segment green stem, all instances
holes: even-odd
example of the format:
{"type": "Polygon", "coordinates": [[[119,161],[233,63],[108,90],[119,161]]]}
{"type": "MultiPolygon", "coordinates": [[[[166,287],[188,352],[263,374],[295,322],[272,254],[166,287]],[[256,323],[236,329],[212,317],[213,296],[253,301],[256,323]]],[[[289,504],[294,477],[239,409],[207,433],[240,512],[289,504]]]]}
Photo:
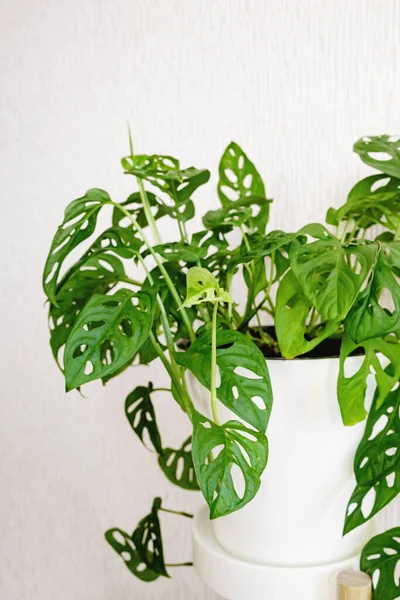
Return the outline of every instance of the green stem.
{"type": "Polygon", "coordinates": [[[216,370],[217,366],[216,361],[216,343],[217,321],[218,302],[216,301],[213,306],[212,323],[212,334],[211,357],[211,404],[213,419],[216,425],[220,425],[218,413],[218,408],[216,392],[216,370]]]}
{"type": "Polygon", "coordinates": [[[171,568],[174,567],[182,567],[187,566],[192,567],[193,565],[193,563],[191,562],[187,562],[185,563],[179,563],[169,564],[165,564],[165,567],[171,568]]]}
{"type": "Polygon", "coordinates": [[[146,219],[151,230],[156,244],[162,244],[162,240],[159,233],[155,220],[151,211],[151,209],[143,182],[141,178],[137,177],[137,181],[142,202],[146,218],[146,219]]]}
{"type": "Polygon", "coordinates": [[[182,304],[181,299],[167,271],[157,255],[143,230],[130,212],[121,205],[117,203],[112,202],[112,204],[124,213],[131,221],[133,225],[142,238],[150,253],[153,257],[165,280],[172,296],[177,306],[181,312],[183,320],[187,328],[190,340],[193,344],[196,338],[187,313],[182,304]]]}
{"type": "Polygon", "coordinates": [[[172,509],[166,509],[162,507],[159,509],[164,512],[177,515],[182,516],[189,518],[193,518],[193,516],[192,514],[180,511],[170,510],[172,509]]]}
{"type": "Polygon", "coordinates": [[[158,388],[153,388],[152,391],[155,392],[163,391],[167,392],[171,392],[171,388],[168,388],[160,387],[158,388]]]}
{"type": "Polygon", "coordinates": [[[130,279],[132,278],[125,277],[120,279],[121,282],[130,283],[128,284],[134,285],[138,287],[141,287],[142,285],[142,283],[136,280],[130,279]]]}
{"type": "Polygon", "coordinates": [[[398,222],[398,223],[394,237],[394,240],[398,240],[400,237],[400,218],[398,222]]]}

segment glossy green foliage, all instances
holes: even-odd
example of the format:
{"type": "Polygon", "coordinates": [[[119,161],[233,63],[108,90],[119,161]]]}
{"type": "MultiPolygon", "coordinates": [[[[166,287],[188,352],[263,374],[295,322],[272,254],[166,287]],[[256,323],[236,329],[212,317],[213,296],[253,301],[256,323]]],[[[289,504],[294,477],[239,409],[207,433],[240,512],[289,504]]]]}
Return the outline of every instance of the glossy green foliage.
{"type": "Polygon", "coordinates": [[[192,456],[192,441],[190,436],[182,445],[180,449],[165,448],[159,457],[158,461],[162,470],[171,483],[184,489],[196,491],[200,489],[196,476],[192,456]]]}
{"type": "Polygon", "coordinates": [[[397,600],[400,595],[400,580],[398,572],[400,557],[400,527],[396,527],[374,537],[367,543],[362,552],[360,564],[361,570],[369,574],[373,582],[373,596],[374,600],[397,600]]]}
{"type": "Polygon", "coordinates": [[[290,244],[296,237],[294,234],[289,234],[279,230],[274,230],[265,235],[255,233],[247,236],[247,244],[242,244],[240,254],[235,256],[235,262],[248,262],[252,260],[269,256],[279,250],[287,250],[290,244]]]}
{"type": "Polygon", "coordinates": [[[187,291],[186,298],[184,302],[184,307],[189,307],[206,302],[225,302],[229,303],[233,302],[231,295],[220,287],[216,278],[206,269],[199,267],[191,267],[187,273],[187,291]]]}
{"type": "Polygon", "coordinates": [[[324,319],[331,321],[343,320],[352,306],[364,282],[368,277],[375,260],[379,245],[375,243],[366,244],[356,244],[345,247],[325,229],[321,237],[315,241],[303,244],[297,240],[293,240],[290,251],[290,262],[294,273],[304,293],[324,319]]]}
{"type": "Polygon", "coordinates": [[[193,421],[193,456],[194,464],[201,489],[210,509],[210,518],[214,519],[231,513],[241,508],[254,498],[260,486],[260,476],[266,467],[268,456],[268,442],[264,434],[248,428],[238,421],[231,421],[219,426],[196,411],[193,421]]]}
{"type": "Polygon", "coordinates": [[[137,386],[127,397],[125,403],[125,412],[131,426],[142,442],[146,445],[145,437],[145,432],[147,432],[148,437],[155,451],[159,454],[163,454],[162,444],[155,413],[151,398],[151,394],[153,390],[153,384],[150,382],[147,387],[143,386],[137,386]]]}
{"type": "Polygon", "coordinates": [[[376,404],[379,409],[390,391],[400,378],[400,345],[394,335],[386,339],[378,338],[357,344],[353,342],[349,336],[345,334],[341,345],[340,358],[340,367],[337,388],[338,397],[343,423],[348,426],[354,425],[364,420],[367,415],[365,405],[367,386],[367,378],[370,373],[374,373],[377,386],[377,395],[376,404]],[[359,358],[360,365],[351,375],[347,376],[345,364],[351,355],[359,348],[363,348],[365,354],[359,358]],[[378,355],[382,355],[388,364],[393,366],[391,370],[385,369],[382,365],[378,355]]]}
{"type": "Polygon", "coordinates": [[[109,196],[105,191],[98,189],[91,189],[83,197],[71,202],[65,210],[63,222],[58,229],[53,239],[44,269],[43,278],[43,288],[48,298],[52,304],[56,304],[56,291],[60,272],[65,259],[70,252],[79,244],[91,236],[95,229],[98,214],[103,205],[112,202],[109,196]]]}
{"type": "Polygon", "coordinates": [[[141,558],[136,548],[131,535],[118,528],[111,528],[105,534],[105,539],[117,553],[121,558],[130,572],[143,582],[151,582],[157,579],[161,575],[150,568],[141,558]]]}
{"type": "Polygon", "coordinates": [[[354,145],[354,150],[366,164],[388,175],[400,178],[400,136],[380,135],[382,136],[366,136],[357,141],[354,145]]]}
{"type": "MultiPolygon", "coordinates": [[[[136,192],[132,194],[123,202],[120,205],[126,208],[131,215],[135,217],[139,225],[143,228],[148,225],[146,216],[142,201],[140,192],[136,192]]],[[[155,194],[147,191],[146,194],[147,199],[152,210],[153,217],[156,220],[168,214],[166,206],[159,200],[155,194]]],[[[124,219],[128,220],[125,214],[117,207],[115,207],[112,216],[112,222],[114,226],[120,225],[124,219]]]]}
{"type": "Polygon", "coordinates": [[[194,246],[193,244],[189,244],[185,242],[171,242],[171,243],[155,246],[154,250],[164,258],[170,261],[176,262],[181,261],[188,264],[195,263],[204,258],[207,254],[207,248],[194,246]]]}
{"type": "Polygon", "coordinates": [[[353,340],[357,343],[370,339],[386,335],[400,328],[400,241],[395,241],[380,244],[377,258],[367,286],[359,295],[345,321],[345,328],[353,340]]]}
{"type": "Polygon", "coordinates": [[[368,418],[364,435],[356,454],[354,464],[354,468],[357,484],[348,505],[344,529],[345,534],[369,520],[392,501],[400,492],[400,388],[397,382],[392,390],[378,409],[376,393],[368,418]]]}
{"type": "Polygon", "coordinates": [[[67,392],[85,383],[110,375],[125,365],[135,355],[149,335],[153,321],[155,306],[155,292],[150,290],[134,293],[126,289],[121,289],[113,295],[94,295],[87,303],[75,322],[66,344],[64,359],[67,392]]]}
{"type": "MultiPolygon", "coordinates": [[[[268,371],[265,360],[261,352],[253,342],[241,333],[227,330],[219,330],[216,337],[217,347],[216,360],[220,375],[220,384],[217,388],[217,396],[220,401],[242,419],[260,431],[265,432],[267,427],[272,407],[272,391],[268,371]]],[[[207,331],[200,335],[193,345],[184,353],[176,353],[175,357],[178,363],[191,371],[201,384],[210,390],[211,384],[210,367],[211,361],[211,332],[207,331]]]]}

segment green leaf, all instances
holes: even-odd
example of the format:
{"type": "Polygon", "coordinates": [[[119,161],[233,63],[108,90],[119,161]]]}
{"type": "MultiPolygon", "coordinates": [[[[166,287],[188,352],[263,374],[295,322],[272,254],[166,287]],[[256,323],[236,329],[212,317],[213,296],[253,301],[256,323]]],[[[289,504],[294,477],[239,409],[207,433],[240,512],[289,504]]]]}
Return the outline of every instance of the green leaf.
{"type": "MultiPolygon", "coordinates": [[[[224,152],[219,165],[219,171],[218,194],[223,207],[228,207],[232,202],[246,197],[255,196],[265,198],[265,188],[262,179],[254,165],[243,151],[237,143],[231,142],[224,152]]],[[[269,206],[267,203],[263,209],[269,211],[269,206]]]]}
{"type": "Polygon", "coordinates": [[[180,449],[176,449],[168,448],[164,449],[163,454],[158,458],[159,465],[166,476],[173,484],[187,490],[200,490],[195,473],[191,449],[191,435],[182,445],[180,449]]]}
{"type": "Polygon", "coordinates": [[[312,308],[310,300],[305,296],[301,287],[292,270],[289,270],[280,282],[276,295],[275,328],[279,346],[281,352],[284,357],[290,359],[294,358],[299,355],[309,352],[321,342],[338,330],[341,321],[335,320],[329,321],[321,324],[313,338],[309,337],[306,324],[312,308]]]}
{"type": "Polygon", "coordinates": [[[343,423],[347,426],[352,426],[364,420],[367,414],[365,407],[365,399],[367,387],[367,377],[371,372],[371,368],[374,370],[378,393],[376,403],[378,409],[400,377],[400,343],[392,336],[386,339],[378,338],[355,344],[346,332],[341,343],[339,374],[337,388],[338,397],[343,423]],[[358,370],[350,376],[346,378],[345,369],[345,361],[361,346],[365,352],[362,364],[358,370]],[[393,375],[383,368],[378,356],[380,352],[393,367],[393,375]]]}
{"type": "Polygon", "coordinates": [[[188,307],[205,302],[216,302],[214,301],[231,303],[233,301],[229,293],[219,287],[219,285],[215,277],[206,269],[199,267],[191,267],[187,273],[187,293],[183,306],[188,307]]]}
{"type": "MultiPolygon", "coordinates": [[[[264,356],[257,346],[246,336],[236,331],[217,330],[217,355],[216,359],[219,370],[221,381],[217,391],[217,398],[238,416],[260,431],[265,432],[267,427],[272,407],[272,392],[269,375],[264,356]]],[[[186,352],[175,352],[175,356],[177,363],[189,369],[193,374],[207,389],[211,389],[211,377],[210,373],[211,357],[211,331],[206,331],[199,336],[186,352]]]]}
{"type": "Polygon", "coordinates": [[[369,520],[392,501],[400,492],[400,388],[398,383],[396,389],[390,392],[378,409],[376,393],[368,418],[363,438],[357,450],[354,463],[354,468],[357,484],[348,504],[344,530],[344,535],[369,520]],[[370,502],[368,507],[363,504],[365,500],[370,502]]]}
{"type": "Polygon", "coordinates": [[[154,250],[166,259],[174,262],[177,261],[182,261],[186,263],[195,263],[207,255],[207,247],[198,247],[194,245],[183,242],[171,242],[169,243],[155,246],[154,250]]]}
{"type": "Polygon", "coordinates": [[[160,524],[159,520],[158,513],[161,508],[161,498],[154,498],[153,505],[150,514],[143,518],[139,523],[132,535],[132,539],[137,549],[139,555],[143,562],[151,569],[160,575],[167,577],[169,576],[166,570],[164,559],[160,524]]]}
{"type": "Polygon", "coordinates": [[[204,227],[208,229],[214,229],[221,228],[225,231],[229,231],[235,227],[239,227],[248,221],[252,215],[252,211],[250,207],[234,206],[240,202],[240,200],[224,208],[216,210],[208,211],[202,219],[204,227]]]}
{"type": "Polygon", "coordinates": [[[367,543],[362,552],[360,563],[361,570],[367,573],[372,578],[374,590],[373,594],[374,600],[397,600],[400,595],[400,582],[398,574],[398,564],[400,560],[400,527],[396,527],[374,537],[367,543]]]}
{"type": "Polygon", "coordinates": [[[307,244],[302,244],[297,240],[293,241],[290,248],[290,260],[291,266],[303,292],[319,312],[323,318],[331,321],[344,319],[353,304],[362,285],[369,275],[375,260],[379,245],[375,243],[355,244],[345,247],[327,232],[324,238],[307,244]]]}
{"type": "MultiPolygon", "coordinates": [[[[140,192],[135,192],[128,197],[127,200],[121,203],[122,206],[128,209],[129,213],[133,215],[141,227],[144,228],[148,225],[147,219],[142,202],[140,192]]],[[[155,209],[152,212],[155,220],[159,219],[167,214],[167,210],[161,201],[160,202],[154,194],[148,191],[146,193],[150,207],[155,209]]],[[[112,222],[114,226],[120,225],[120,224],[126,216],[118,207],[114,207],[112,218],[112,222]]]]}
{"type": "Polygon", "coordinates": [[[345,328],[356,343],[369,339],[386,335],[400,328],[400,240],[381,245],[373,271],[367,286],[359,295],[355,303],[347,316],[345,323],[345,328]],[[392,300],[390,304],[386,304],[388,300],[392,300]]]}
{"type": "Polygon", "coordinates": [[[63,222],[59,227],[53,239],[46,262],[43,275],[43,289],[52,304],[56,304],[56,290],[61,268],[66,257],[75,247],[92,235],[96,227],[97,215],[104,204],[111,203],[111,199],[105,191],[98,189],[92,189],[85,193],[84,197],[77,199],[70,203],[65,210],[63,222]]]}
{"type": "Polygon", "coordinates": [[[150,382],[147,387],[141,386],[136,387],[127,397],[125,403],[125,413],[132,428],[138,436],[144,445],[146,445],[144,436],[146,430],[150,440],[155,450],[159,454],[163,454],[163,449],[160,435],[156,419],[155,411],[152,403],[151,396],[153,389],[153,384],[150,382]]]}
{"type": "Polygon", "coordinates": [[[103,295],[97,294],[90,299],[78,317],[67,341],[65,350],[64,361],[67,392],[85,383],[110,375],[128,363],[134,356],[148,336],[153,322],[156,294],[154,290],[141,291],[136,294],[126,289],[121,289],[113,295],[103,295]],[[107,355],[102,357],[102,349],[105,345],[108,350],[107,355]],[[141,306],[134,306],[133,301],[138,302],[141,306]]]}
{"type": "Polygon", "coordinates": [[[243,507],[255,497],[260,485],[260,477],[266,466],[268,457],[268,443],[265,435],[246,427],[238,421],[231,421],[219,426],[199,413],[195,411],[193,422],[193,446],[192,451],[194,464],[199,483],[204,496],[210,508],[210,518],[214,519],[231,513],[243,507]],[[239,472],[234,474],[233,467],[239,472]],[[242,486],[236,475],[242,480],[242,486]]]}
{"type": "Polygon", "coordinates": [[[248,262],[255,259],[269,256],[277,250],[282,249],[289,246],[292,241],[296,238],[296,234],[289,234],[279,230],[275,230],[263,235],[256,233],[247,236],[247,241],[250,248],[249,250],[245,244],[242,244],[240,255],[236,256],[234,260],[237,263],[248,262]]]}
{"type": "Polygon", "coordinates": [[[120,556],[131,573],[144,582],[151,582],[157,579],[161,575],[149,568],[139,555],[131,536],[124,531],[118,528],[111,528],[105,534],[105,539],[120,556]]]}
{"type": "Polygon", "coordinates": [[[353,149],[360,157],[363,162],[372,167],[388,175],[400,178],[400,136],[380,135],[382,136],[366,136],[358,140],[354,145],[353,149]]]}

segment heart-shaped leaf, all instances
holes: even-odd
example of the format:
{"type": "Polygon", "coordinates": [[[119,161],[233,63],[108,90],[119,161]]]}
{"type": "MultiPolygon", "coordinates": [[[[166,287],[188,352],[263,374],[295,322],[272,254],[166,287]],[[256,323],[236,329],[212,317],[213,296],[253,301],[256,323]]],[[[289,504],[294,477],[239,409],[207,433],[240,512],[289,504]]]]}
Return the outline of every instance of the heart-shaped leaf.
{"type": "Polygon", "coordinates": [[[193,460],[198,480],[204,496],[210,508],[210,518],[214,519],[231,513],[243,507],[255,497],[260,485],[260,477],[266,466],[268,458],[268,443],[265,435],[246,427],[238,421],[231,421],[219,426],[196,411],[193,420],[193,460]]]}
{"type": "Polygon", "coordinates": [[[183,444],[181,448],[177,450],[170,448],[164,449],[163,454],[159,456],[158,462],[161,468],[169,480],[175,485],[187,490],[199,490],[200,488],[197,481],[194,468],[191,449],[192,443],[191,437],[189,437],[183,444]]]}
{"type": "Polygon", "coordinates": [[[148,567],[146,563],[140,557],[131,536],[124,531],[118,528],[112,528],[105,533],[105,539],[111,546],[121,557],[129,571],[139,579],[145,582],[151,582],[157,579],[160,575],[160,574],[148,567]]]}
{"type": "Polygon", "coordinates": [[[352,341],[349,335],[345,333],[341,344],[339,376],[337,386],[337,392],[343,423],[348,426],[352,426],[364,420],[367,414],[365,407],[365,401],[367,386],[367,378],[373,368],[377,385],[377,393],[376,405],[378,409],[400,377],[400,344],[393,335],[385,339],[379,338],[356,344],[352,341]],[[345,361],[360,347],[366,352],[359,370],[346,377],[345,361]],[[388,363],[393,366],[393,371],[389,371],[382,366],[379,358],[379,354],[383,355],[388,363]]]}
{"type": "Polygon", "coordinates": [[[378,249],[378,244],[374,243],[356,244],[345,247],[327,232],[325,239],[318,239],[312,243],[303,244],[296,240],[292,242],[290,249],[290,262],[294,273],[305,295],[312,303],[324,319],[331,321],[344,319],[353,304],[362,285],[369,275],[375,260],[378,249]]]}
{"type": "MultiPolygon", "coordinates": [[[[218,330],[216,338],[217,346],[216,359],[221,379],[220,384],[216,391],[218,399],[238,416],[258,430],[265,433],[267,427],[272,407],[272,390],[269,375],[264,356],[257,346],[246,336],[236,331],[218,330]]],[[[211,389],[211,376],[210,372],[211,358],[211,331],[206,331],[199,336],[186,352],[176,352],[175,356],[178,364],[189,369],[193,374],[207,389],[211,389]]]]}
{"type": "Polygon", "coordinates": [[[366,572],[372,578],[374,590],[374,600],[397,600],[400,595],[400,579],[399,575],[400,555],[400,527],[396,527],[376,536],[369,541],[364,548],[361,555],[360,566],[362,571],[366,572]]]}
{"type": "Polygon", "coordinates": [[[126,289],[121,289],[113,295],[103,295],[97,294],[90,299],[78,317],[67,341],[64,358],[64,362],[67,392],[83,384],[112,374],[125,365],[136,353],[149,335],[154,317],[156,291],[152,290],[141,291],[136,294],[126,289]],[[107,350],[106,355],[101,351],[105,345],[107,350]],[[140,306],[135,306],[133,302],[137,302],[140,306]]]}
{"type": "Polygon", "coordinates": [[[84,197],[77,199],[70,203],[65,210],[63,222],[59,227],[53,239],[43,272],[43,289],[52,304],[56,304],[56,290],[61,268],[66,257],[76,246],[91,236],[95,229],[98,214],[103,205],[112,202],[109,196],[105,191],[98,189],[92,189],[85,193],[84,197]]]}
{"type": "Polygon", "coordinates": [[[360,157],[363,162],[372,167],[388,175],[400,178],[400,136],[380,135],[382,136],[366,136],[357,141],[354,145],[353,149],[360,157]]]}
{"type": "Polygon", "coordinates": [[[344,534],[363,524],[374,516],[400,493],[400,388],[398,382],[394,390],[385,398],[382,405],[378,409],[376,403],[377,395],[376,393],[368,418],[364,435],[355,455],[354,468],[357,484],[349,502],[345,521],[344,534]]]}
{"type": "Polygon", "coordinates": [[[155,498],[153,504],[151,512],[141,520],[132,535],[132,539],[140,557],[145,564],[152,570],[161,575],[169,577],[165,566],[160,524],[159,520],[158,513],[161,508],[161,498],[155,498]]]}
{"type": "Polygon", "coordinates": [[[155,411],[152,403],[151,396],[153,389],[153,384],[150,382],[147,387],[141,386],[136,387],[127,397],[125,403],[125,413],[132,428],[138,436],[144,445],[146,445],[144,435],[146,430],[155,451],[159,454],[163,454],[163,449],[160,435],[156,419],[155,411]]]}
{"type": "Polygon", "coordinates": [[[385,335],[400,328],[400,240],[381,245],[376,262],[368,285],[359,295],[348,315],[345,322],[345,328],[356,343],[385,335]],[[388,300],[392,302],[388,307],[388,300]]]}
{"type": "Polygon", "coordinates": [[[231,303],[233,301],[229,293],[219,287],[217,279],[206,269],[199,267],[191,267],[187,273],[187,294],[183,306],[188,307],[205,302],[224,302],[231,303]]]}
{"type": "Polygon", "coordinates": [[[312,305],[309,299],[305,296],[301,287],[292,270],[289,270],[280,282],[276,295],[275,328],[281,354],[286,358],[291,359],[299,355],[309,352],[325,339],[337,331],[340,325],[340,321],[336,320],[321,324],[314,337],[310,338],[307,331],[307,324],[308,318],[312,310],[312,305]]]}

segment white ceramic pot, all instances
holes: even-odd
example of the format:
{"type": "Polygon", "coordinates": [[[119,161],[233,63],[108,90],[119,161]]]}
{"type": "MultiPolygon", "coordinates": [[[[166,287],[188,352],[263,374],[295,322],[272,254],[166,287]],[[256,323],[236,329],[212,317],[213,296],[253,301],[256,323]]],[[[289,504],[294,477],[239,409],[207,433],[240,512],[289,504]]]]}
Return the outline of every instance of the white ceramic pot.
{"type": "MultiPolygon", "coordinates": [[[[342,532],[346,507],[355,483],[353,472],[353,459],[364,429],[364,423],[351,427],[343,427],[336,392],[339,358],[318,359],[267,360],[274,396],[272,412],[267,432],[269,443],[269,459],[257,497],[241,510],[212,522],[214,534],[221,548],[230,556],[253,565],[263,565],[273,571],[275,567],[283,577],[281,569],[291,570],[292,576],[306,570],[308,574],[304,584],[309,586],[310,568],[326,577],[323,567],[347,561],[353,563],[365,543],[375,532],[375,524],[371,521],[342,538],[342,532]]],[[[194,401],[200,411],[209,416],[209,392],[192,377],[189,383],[194,401]]],[[[321,593],[321,587],[316,586],[316,596],[310,595],[307,589],[299,589],[304,578],[300,577],[293,590],[297,593],[296,600],[330,600],[330,592],[321,593]]],[[[271,600],[288,600],[289,596],[272,589],[264,589],[262,597],[271,600]]],[[[222,421],[237,417],[220,403],[219,409],[222,421]]],[[[362,361],[362,357],[350,357],[349,367],[355,370],[362,361]]],[[[240,596],[225,596],[236,600],[240,596]]]]}

